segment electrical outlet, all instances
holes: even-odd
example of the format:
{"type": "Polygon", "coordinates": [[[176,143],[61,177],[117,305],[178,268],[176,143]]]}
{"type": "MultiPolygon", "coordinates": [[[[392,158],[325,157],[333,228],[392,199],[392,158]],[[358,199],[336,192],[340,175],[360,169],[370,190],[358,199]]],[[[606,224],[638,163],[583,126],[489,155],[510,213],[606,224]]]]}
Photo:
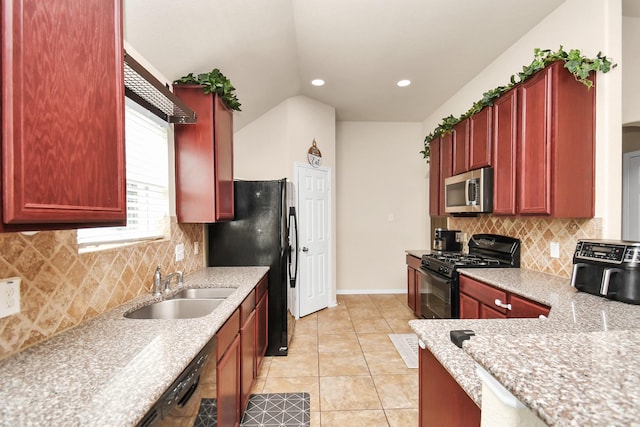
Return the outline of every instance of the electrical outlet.
{"type": "Polygon", "coordinates": [[[180,243],[181,244],[176,245],[175,250],[175,261],[178,262],[183,260],[184,258],[184,244],[180,243]]]}
{"type": "Polygon", "coordinates": [[[20,312],[20,288],[21,278],[17,277],[1,280],[0,281],[0,318],[15,314],[20,312]]]}
{"type": "Polygon", "coordinates": [[[550,256],[553,258],[559,258],[560,256],[560,247],[558,242],[550,242],[550,256]]]}
{"type": "Polygon", "coordinates": [[[394,213],[389,213],[387,217],[388,222],[393,222],[395,220],[395,216],[394,213]]]}
{"type": "Polygon", "coordinates": [[[194,242],[194,255],[198,255],[199,253],[199,242],[194,242]]]}

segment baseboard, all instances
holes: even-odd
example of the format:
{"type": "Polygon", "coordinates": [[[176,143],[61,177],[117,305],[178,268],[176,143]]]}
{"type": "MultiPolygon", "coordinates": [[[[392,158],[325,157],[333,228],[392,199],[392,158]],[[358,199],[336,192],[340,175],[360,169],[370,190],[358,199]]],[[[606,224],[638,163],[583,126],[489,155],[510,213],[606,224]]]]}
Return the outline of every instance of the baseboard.
{"type": "Polygon", "coordinates": [[[368,294],[407,294],[407,288],[403,288],[401,289],[364,289],[342,290],[336,290],[336,295],[345,295],[368,294]]]}

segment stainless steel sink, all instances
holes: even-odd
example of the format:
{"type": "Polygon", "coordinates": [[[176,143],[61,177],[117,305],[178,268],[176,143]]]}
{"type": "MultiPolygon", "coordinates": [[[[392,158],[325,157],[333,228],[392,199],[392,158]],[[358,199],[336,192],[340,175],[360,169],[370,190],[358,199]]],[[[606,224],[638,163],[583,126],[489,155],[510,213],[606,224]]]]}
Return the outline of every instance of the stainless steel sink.
{"type": "Polygon", "coordinates": [[[191,289],[185,289],[181,291],[172,298],[175,299],[190,299],[194,298],[199,299],[224,299],[228,297],[236,291],[236,288],[195,288],[191,289]]]}
{"type": "Polygon", "coordinates": [[[185,319],[201,317],[208,315],[225,300],[223,299],[170,299],[144,306],[134,311],[125,314],[125,317],[132,319],[185,319]]]}

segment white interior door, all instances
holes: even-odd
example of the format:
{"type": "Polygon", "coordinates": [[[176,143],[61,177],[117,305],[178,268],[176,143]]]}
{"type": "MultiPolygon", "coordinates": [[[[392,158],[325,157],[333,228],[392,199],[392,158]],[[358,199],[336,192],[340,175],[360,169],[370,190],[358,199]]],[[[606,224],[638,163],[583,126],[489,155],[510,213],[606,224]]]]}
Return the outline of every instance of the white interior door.
{"type": "Polygon", "coordinates": [[[640,241],[640,151],[634,151],[636,152],[624,153],[623,166],[623,240],[640,241]]]}
{"type": "Polygon", "coordinates": [[[299,275],[298,290],[299,318],[328,307],[331,287],[331,256],[330,252],[331,228],[331,211],[330,207],[331,193],[329,174],[327,169],[312,167],[300,164],[296,166],[297,177],[299,234],[298,249],[299,275]]]}

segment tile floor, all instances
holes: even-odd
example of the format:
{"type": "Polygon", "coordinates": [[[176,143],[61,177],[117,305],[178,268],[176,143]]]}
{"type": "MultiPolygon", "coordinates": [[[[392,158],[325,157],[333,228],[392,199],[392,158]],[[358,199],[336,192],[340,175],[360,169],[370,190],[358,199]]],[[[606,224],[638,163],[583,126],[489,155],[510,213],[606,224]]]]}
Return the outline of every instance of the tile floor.
{"type": "Polygon", "coordinates": [[[328,308],[298,320],[287,357],[266,357],[252,393],[277,393],[306,392],[310,393],[311,426],[338,426],[347,425],[354,427],[400,426],[404,427],[418,424],[418,369],[408,369],[388,337],[389,333],[412,333],[407,321],[415,318],[406,305],[406,294],[392,295],[338,295],[338,307],[328,308]]]}

